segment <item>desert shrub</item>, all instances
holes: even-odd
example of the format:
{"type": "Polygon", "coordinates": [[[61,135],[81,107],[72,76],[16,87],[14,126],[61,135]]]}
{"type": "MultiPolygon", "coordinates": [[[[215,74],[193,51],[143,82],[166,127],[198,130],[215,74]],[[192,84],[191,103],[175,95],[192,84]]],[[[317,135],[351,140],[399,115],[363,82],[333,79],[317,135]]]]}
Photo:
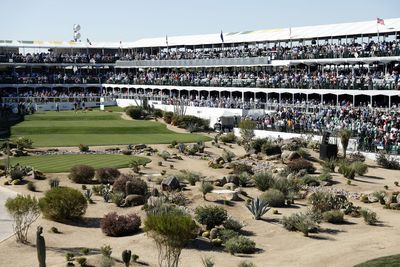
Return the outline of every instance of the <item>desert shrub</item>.
{"type": "Polygon", "coordinates": [[[292,173],[296,173],[303,169],[307,171],[307,173],[311,173],[310,174],[314,173],[316,169],[315,168],[312,164],[312,163],[304,159],[302,159],[300,158],[289,162],[287,165],[288,171],[292,173]]]}
{"type": "Polygon", "coordinates": [[[230,133],[228,133],[220,136],[219,139],[221,142],[226,143],[235,143],[237,139],[234,133],[232,132],[230,133]]]}
{"type": "Polygon", "coordinates": [[[389,169],[400,170],[400,162],[393,157],[392,157],[389,155],[382,153],[378,153],[376,156],[376,161],[378,165],[384,168],[389,169]]]}
{"type": "Polygon", "coordinates": [[[235,237],[228,240],[225,244],[225,249],[230,253],[233,255],[236,253],[250,254],[255,252],[255,242],[246,237],[242,236],[238,236],[240,237],[235,237]]]}
{"type": "Polygon", "coordinates": [[[78,147],[80,152],[88,152],[89,150],[89,146],[85,144],[80,144],[78,147]]]}
{"type": "Polygon", "coordinates": [[[10,168],[10,172],[9,172],[11,180],[13,181],[16,180],[21,180],[28,174],[31,169],[31,168],[27,166],[15,165],[10,168]]]}
{"type": "Polygon", "coordinates": [[[58,178],[53,178],[48,181],[50,182],[48,182],[51,189],[54,188],[59,187],[60,181],[58,178]]]}
{"type": "Polygon", "coordinates": [[[261,149],[262,152],[267,155],[277,155],[282,153],[281,148],[279,145],[270,143],[264,143],[261,149]]]}
{"type": "Polygon", "coordinates": [[[246,151],[247,153],[251,148],[251,144],[252,140],[255,135],[254,132],[255,127],[256,129],[256,123],[250,120],[241,120],[239,124],[241,139],[241,143],[246,151]]]}
{"type": "Polygon", "coordinates": [[[244,224],[236,219],[230,216],[228,216],[226,220],[223,223],[223,225],[225,229],[229,229],[234,231],[238,231],[242,229],[244,226],[244,224]]]}
{"type": "Polygon", "coordinates": [[[167,161],[170,157],[171,159],[171,156],[169,152],[167,151],[163,151],[159,153],[158,152],[158,156],[159,156],[165,161],[167,161]]]}
{"type": "Polygon", "coordinates": [[[253,149],[255,153],[259,153],[262,152],[262,146],[266,143],[270,143],[270,140],[267,138],[257,138],[253,140],[252,140],[250,144],[251,148],[252,149],[253,149]]]}
{"type": "Polygon", "coordinates": [[[174,191],[167,193],[167,199],[169,203],[179,206],[186,206],[190,201],[184,194],[183,192],[179,192],[174,191]]]}
{"type": "Polygon", "coordinates": [[[152,113],[154,114],[152,115],[156,118],[160,118],[163,117],[163,111],[160,109],[154,109],[152,113]]]}
{"type": "Polygon", "coordinates": [[[52,220],[57,221],[62,221],[78,219],[86,212],[87,205],[87,201],[83,194],[79,191],[75,189],[67,187],[58,187],[50,190],[46,192],[44,197],[39,200],[40,209],[45,217],[52,220]]]}
{"type": "Polygon", "coordinates": [[[102,256],[100,260],[100,267],[110,267],[114,266],[115,263],[113,259],[109,257],[106,257],[102,256]]]}
{"type": "Polygon", "coordinates": [[[144,223],[144,229],[148,236],[154,240],[157,246],[158,252],[158,262],[160,266],[178,266],[179,259],[181,251],[188,241],[196,237],[198,228],[190,215],[184,213],[180,210],[174,209],[170,210],[166,210],[149,213],[144,223]]]}
{"type": "Polygon", "coordinates": [[[377,214],[374,212],[370,210],[366,209],[361,209],[360,213],[364,220],[368,225],[375,225],[378,221],[377,214]]]}
{"type": "Polygon", "coordinates": [[[326,182],[328,182],[332,181],[332,175],[328,172],[324,172],[322,173],[318,176],[318,180],[326,182]]]}
{"type": "Polygon", "coordinates": [[[89,254],[90,250],[89,248],[81,248],[80,251],[82,254],[87,255],[89,254]]]}
{"type": "Polygon", "coordinates": [[[340,195],[334,195],[328,192],[319,191],[312,193],[309,198],[309,201],[312,205],[312,210],[315,212],[320,212],[322,213],[326,211],[335,210],[341,209],[347,202],[346,198],[340,195]]]}
{"type": "Polygon", "coordinates": [[[344,162],[340,163],[338,171],[339,173],[343,174],[344,177],[348,179],[354,179],[355,175],[355,170],[350,164],[349,166],[347,162],[344,162]]]}
{"type": "Polygon", "coordinates": [[[280,191],[287,197],[288,197],[288,195],[294,194],[300,190],[300,184],[298,180],[296,179],[290,179],[283,177],[278,177],[280,178],[273,179],[271,182],[271,187],[280,191]]]}
{"type": "Polygon", "coordinates": [[[115,181],[113,185],[113,192],[120,192],[124,194],[124,196],[130,195],[131,194],[135,194],[144,196],[148,191],[148,186],[146,182],[140,178],[128,175],[120,175],[120,177],[116,180],[115,181]]]}
{"type": "Polygon", "coordinates": [[[330,210],[332,211],[327,211],[322,214],[322,216],[323,220],[334,224],[339,223],[343,223],[344,221],[344,214],[342,211],[338,210],[330,210]]]}
{"type": "Polygon", "coordinates": [[[100,226],[102,230],[106,235],[115,237],[120,236],[125,236],[134,234],[138,232],[141,224],[141,220],[139,216],[134,213],[126,215],[119,215],[115,212],[110,212],[101,219],[100,226]]]}
{"type": "Polygon", "coordinates": [[[206,199],[206,194],[211,193],[214,188],[214,186],[209,182],[205,182],[203,180],[200,186],[199,190],[202,194],[203,195],[203,199],[206,199]]]}
{"type": "Polygon", "coordinates": [[[333,158],[329,158],[331,159],[328,159],[322,162],[321,165],[322,166],[324,171],[327,172],[335,172],[335,169],[337,165],[337,160],[333,158]]]}
{"type": "Polygon", "coordinates": [[[32,148],[33,143],[32,139],[25,137],[18,137],[17,139],[13,140],[13,143],[18,147],[16,148],[20,149],[32,148]]]}
{"type": "Polygon", "coordinates": [[[185,115],[181,116],[176,116],[176,123],[177,127],[182,128],[189,130],[195,131],[200,130],[204,130],[208,129],[209,125],[209,121],[195,116],[189,115],[185,115]]]}
{"type": "Polygon", "coordinates": [[[233,158],[234,159],[235,158],[235,154],[232,152],[226,149],[224,149],[222,155],[221,155],[225,162],[231,162],[233,158]]]}
{"type": "Polygon", "coordinates": [[[76,258],[77,263],[81,266],[86,266],[87,262],[87,258],[83,257],[80,257],[76,258]]]}
{"type": "Polygon", "coordinates": [[[200,224],[205,225],[207,229],[211,229],[216,226],[221,225],[227,218],[227,212],[223,207],[204,205],[206,206],[200,206],[195,209],[195,218],[200,224]]]}
{"type": "Polygon", "coordinates": [[[358,152],[354,153],[352,153],[348,155],[348,157],[351,162],[355,162],[357,161],[361,162],[365,162],[365,157],[362,153],[358,152]]]}
{"type": "Polygon", "coordinates": [[[121,205],[122,205],[125,198],[123,193],[121,192],[116,192],[111,194],[111,200],[117,207],[121,207],[121,205]]]}
{"type": "Polygon", "coordinates": [[[248,165],[241,163],[236,162],[232,164],[232,171],[233,173],[238,175],[242,173],[254,174],[253,173],[252,166],[250,165],[248,165]]]}
{"type": "Polygon", "coordinates": [[[104,245],[100,247],[100,251],[102,255],[102,256],[110,258],[112,253],[112,249],[110,245],[104,245]]]}
{"type": "Polygon", "coordinates": [[[315,232],[317,228],[317,223],[314,218],[310,213],[295,213],[287,217],[288,216],[283,216],[282,221],[283,227],[289,231],[299,231],[303,233],[306,237],[311,232],[315,232]]]}
{"type": "Polygon", "coordinates": [[[76,183],[86,184],[91,183],[93,178],[94,178],[95,172],[94,168],[90,166],[86,165],[76,165],[72,167],[70,171],[69,178],[70,179],[76,183]]]}
{"type": "Polygon", "coordinates": [[[302,183],[309,186],[319,186],[320,184],[319,180],[315,177],[309,175],[305,175],[305,176],[301,178],[302,183]]]}
{"type": "Polygon", "coordinates": [[[198,173],[186,170],[182,170],[180,174],[177,175],[177,178],[181,181],[186,180],[190,185],[194,186],[196,182],[198,182],[200,179],[201,175],[198,173]]]}
{"type": "Polygon", "coordinates": [[[309,159],[311,157],[310,153],[306,150],[302,148],[300,148],[296,151],[301,157],[301,158],[305,159],[309,159]]]}
{"type": "Polygon", "coordinates": [[[163,118],[166,123],[169,124],[171,123],[173,115],[173,112],[164,112],[163,114],[163,118]]]}
{"type": "Polygon", "coordinates": [[[14,222],[13,227],[15,234],[17,242],[23,243],[27,242],[27,236],[29,228],[31,224],[40,214],[38,202],[36,198],[29,195],[23,196],[25,195],[18,195],[14,198],[8,198],[5,204],[6,209],[12,217],[14,222]]]}
{"type": "Polygon", "coordinates": [[[265,192],[261,194],[259,198],[265,201],[269,204],[270,207],[283,207],[285,204],[285,194],[280,191],[276,189],[271,189],[273,188],[269,189],[265,192]]]}
{"type": "Polygon", "coordinates": [[[368,165],[365,164],[365,163],[358,161],[356,161],[351,164],[351,168],[354,169],[355,173],[360,176],[362,176],[368,172],[368,165]]]}
{"type": "Polygon", "coordinates": [[[31,191],[35,192],[36,190],[36,186],[34,182],[30,181],[27,183],[27,188],[30,192],[31,191]]]}
{"type": "Polygon", "coordinates": [[[227,242],[229,239],[234,238],[239,236],[239,234],[238,232],[231,229],[222,229],[218,232],[218,236],[222,241],[223,243],[227,242]]]}
{"type": "Polygon", "coordinates": [[[273,179],[272,173],[266,172],[262,172],[264,173],[259,173],[254,175],[253,178],[256,188],[262,191],[266,191],[267,190],[271,187],[274,182],[274,177],[273,179]]]}
{"type": "Polygon", "coordinates": [[[344,128],[342,128],[338,133],[338,137],[340,137],[342,146],[343,154],[344,158],[346,158],[346,153],[349,141],[352,133],[350,129],[344,128]]]}
{"type": "Polygon", "coordinates": [[[124,155],[132,155],[132,150],[123,150],[120,152],[124,155]]]}
{"type": "Polygon", "coordinates": [[[248,186],[251,181],[251,178],[249,174],[245,173],[241,173],[238,177],[239,181],[239,185],[243,187],[244,187],[248,186]]]}
{"type": "Polygon", "coordinates": [[[125,111],[125,113],[133,119],[141,119],[145,116],[145,112],[143,108],[138,106],[136,107],[135,107],[131,106],[133,107],[128,107],[125,111]]]}
{"type": "Polygon", "coordinates": [[[104,168],[100,168],[96,170],[96,172],[95,176],[98,181],[103,184],[113,184],[116,178],[117,179],[120,175],[120,174],[119,170],[115,168],[106,167],[104,168]]]}

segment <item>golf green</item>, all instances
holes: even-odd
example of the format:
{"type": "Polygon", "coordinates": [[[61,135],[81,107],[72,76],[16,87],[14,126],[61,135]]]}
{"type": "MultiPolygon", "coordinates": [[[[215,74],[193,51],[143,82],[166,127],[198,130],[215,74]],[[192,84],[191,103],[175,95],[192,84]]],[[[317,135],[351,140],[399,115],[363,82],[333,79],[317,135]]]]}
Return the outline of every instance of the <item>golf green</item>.
{"type": "Polygon", "coordinates": [[[95,168],[108,167],[121,168],[128,167],[130,162],[134,160],[138,161],[141,163],[146,163],[150,162],[150,159],[143,157],[132,156],[122,155],[96,154],[98,155],[90,154],[82,154],[78,155],[55,155],[35,156],[19,157],[11,159],[11,165],[15,165],[18,163],[23,166],[30,166],[34,168],[43,172],[49,173],[68,172],[73,166],[82,164],[91,166],[95,168]]]}
{"type": "Polygon", "coordinates": [[[61,112],[42,112],[32,115],[26,116],[24,121],[12,127],[11,132],[11,139],[22,137],[27,137],[33,140],[33,146],[38,147],[71,146],[78,146],[79,144],[94,145],[112,145],[135,144],[141,143],[150,144],[160,144],[169,143],[175,140],[178,142],[193,142],[210,140],[210,138],[200,134],[178,133],[168,130],[166,125],[155,121],[137,120],[123,120],[120,113],[110,112],[103,112],[95,109],[94,111],[82,112],[65,111],[61,112]]]}

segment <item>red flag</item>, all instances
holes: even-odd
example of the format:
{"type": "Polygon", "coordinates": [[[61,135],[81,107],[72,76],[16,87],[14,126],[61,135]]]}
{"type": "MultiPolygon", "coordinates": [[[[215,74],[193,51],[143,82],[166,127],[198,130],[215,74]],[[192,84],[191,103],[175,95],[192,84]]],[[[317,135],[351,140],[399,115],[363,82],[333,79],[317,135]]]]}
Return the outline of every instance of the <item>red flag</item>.
{"type": "Polygon", "coordinates": [[[384,20],[385,19],[377,18],[377,24],[384,25],[385,25],[384,20]]]}

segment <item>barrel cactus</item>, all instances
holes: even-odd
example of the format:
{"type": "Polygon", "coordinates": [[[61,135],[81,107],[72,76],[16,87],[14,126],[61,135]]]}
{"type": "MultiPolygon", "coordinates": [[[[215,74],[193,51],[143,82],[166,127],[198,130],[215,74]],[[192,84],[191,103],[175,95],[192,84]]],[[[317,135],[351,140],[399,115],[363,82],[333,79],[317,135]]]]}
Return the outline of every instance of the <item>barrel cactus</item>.
{"type": "Polygon", "coordinates": [[[37,228],[36,237],[36,241],[37,255],[39,263],[39,267],[46,267],[46,262],[45,264],[46,258],[46,253],[45,240],[43,236],[40,235],[43,233],[43,227],[39,226],[37,228]]]}
{"type": "Polygon", "coordinates": [[[122,259],[125,264],[126,267],[129,267],[129,263],[131,258],[131,251],[129,250],[124,250],[122,253],[122,259]]]}

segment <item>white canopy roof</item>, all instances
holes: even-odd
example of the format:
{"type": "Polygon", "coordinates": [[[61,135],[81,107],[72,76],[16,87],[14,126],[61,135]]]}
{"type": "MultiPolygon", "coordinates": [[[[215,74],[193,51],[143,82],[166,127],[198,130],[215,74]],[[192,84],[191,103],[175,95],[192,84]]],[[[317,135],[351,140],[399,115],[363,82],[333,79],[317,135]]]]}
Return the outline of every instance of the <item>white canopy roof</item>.
{"type": "MultiPolygon", "coordinates": [[[[396,18],[392,19],[385,19],[385,25],[378,25],[376,20],[361,22],[349,23],[333,24],[313,26],[271,29],[251,31],[239,32],[223,33],[224,43],[231,43],[256,42],[268,41],[293,40],[319,38],[327,38],[341,36],[376,34],[378,29],[380,33],[400,31],[400,18],[396,18]]],[[[215,34],[179,36],[173,37],[168,36],[168,45],[172,46],[212,44],[221,44],[220,32],[215,34]]],[[[166,37],[155,38],[141,39],[133,43],[133,47],[137,48],[142,47],[166,47],[166,37]]]]}
{"type": "MultiPolygon", "coordinates": [[[[277,41],[322,38],[327,38],[343,36],[376,34],[378,30],[380,34],[391,32],[400,32],[400,18],[394,18],[392,19],[385,19],[385,25],[378,25],[376,20],[361,22],[334,24],[299,27],[269,29],[252,31],[223,33],[224,43],[230,43],[258,42],[269,41],[277,41]]],[[[125,48],[160,47],[166,47],[166,36],[156,38],[149,38],[143,39],[133,42],[91,42],[91,44],[85,41],[80,42],[68,41],[45,41],[37,40],[33,41],[11,40],[0,40],[0,47],[51,48],[81,48],[79,49],[94,48],[116,49],[125,48]]],[[[215,34],[177,36],[168,36],[168,46],[198,45],[221,44],[220,32],[215,34]]]]}

